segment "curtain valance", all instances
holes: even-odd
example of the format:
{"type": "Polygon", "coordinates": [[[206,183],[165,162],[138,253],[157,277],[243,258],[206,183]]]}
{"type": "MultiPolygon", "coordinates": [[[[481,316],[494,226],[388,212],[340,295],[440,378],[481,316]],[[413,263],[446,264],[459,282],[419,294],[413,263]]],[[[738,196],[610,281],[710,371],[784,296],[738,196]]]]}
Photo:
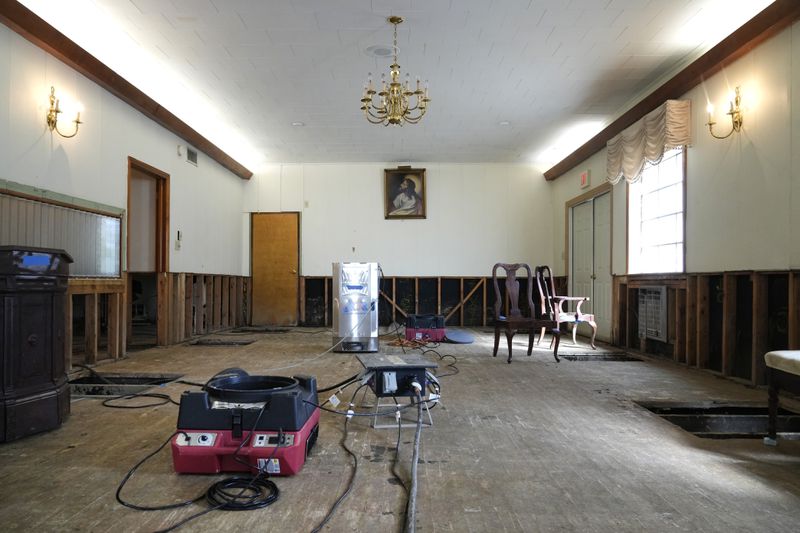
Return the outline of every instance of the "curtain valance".
{"type": "Polygon", "coordinates": [[[691,144],[691,130],[690,126],[691,100],[667,100],[666,102],[607,142],[607,180],[613,184],[618,183],[623,177],[630,183],[639,179],[646,162],[658,163],[666,150],[691,144]]]}

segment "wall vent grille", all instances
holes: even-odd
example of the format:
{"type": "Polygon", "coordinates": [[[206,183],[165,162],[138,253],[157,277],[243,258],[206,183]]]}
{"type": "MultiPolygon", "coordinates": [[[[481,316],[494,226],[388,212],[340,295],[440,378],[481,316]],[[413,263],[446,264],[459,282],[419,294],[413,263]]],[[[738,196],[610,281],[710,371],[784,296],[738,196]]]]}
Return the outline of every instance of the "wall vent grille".
{"type": "Polygon", "coordinates": [[[640,338],[648,338],[658,340],[664,342],[668,342],[667,329],[667,302],[666,287],[663,286],[639,287],[639,310],[638,333],[640,338]]]}
{"type": "Polygon", "coordinates": [[[197,151],[190,147],[187,147],[186,156],[186,161],[196,166],[198,165],[198,155],[197,151]]]}

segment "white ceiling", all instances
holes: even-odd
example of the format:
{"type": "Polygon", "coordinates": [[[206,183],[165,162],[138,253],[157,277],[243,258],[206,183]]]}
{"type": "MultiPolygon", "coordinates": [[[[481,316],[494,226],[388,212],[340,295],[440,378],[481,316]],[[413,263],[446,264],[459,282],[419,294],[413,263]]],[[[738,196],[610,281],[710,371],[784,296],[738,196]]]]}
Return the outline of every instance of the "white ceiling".
{"type": "MultiPolygon", "coordinates": [[[[693,60],[769,4],[769,0],[75,0],[21,0],[27,6],[255,172],[267,162],[530,162],[543,172],[599,131],[660,79],[693,60]],[[377,77],[388,70],[389,60],[370,56],[364,51],[372,45],[391,45],[392,32],[385,18],[393,13],[406,19],[397,32],[401,70],[430,81],[431,104],[421,124],[385,127],[368,124],[359,108],[362,88],[369,71],[377,77]]],[[[89,128],[91,109],[83,114],[89,128]]]]}

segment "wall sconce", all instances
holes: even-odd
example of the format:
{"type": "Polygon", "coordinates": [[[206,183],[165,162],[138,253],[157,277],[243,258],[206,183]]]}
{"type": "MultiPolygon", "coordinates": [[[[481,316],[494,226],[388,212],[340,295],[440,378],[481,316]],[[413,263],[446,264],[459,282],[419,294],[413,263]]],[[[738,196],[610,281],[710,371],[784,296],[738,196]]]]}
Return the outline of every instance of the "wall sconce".
{"type": "Polygon", "coordinates": [[[727,134],[722,136],[718,135],[713,132],[713,126],[717,123],[712,119],[713,111],[713,104],[709,103],[707,107],[708,115],[708,122],[705,124],[708,126],[710,134],[717,139],[724,139],[728,137],[734,132],[740,132],[742,128],[743,120],[742,112],[740,106],[741,97],[740,96],[740,87],[735,87],[735,94],[733,99],[730,103],[730,109],[726,114],[731,117],[732,127],[731,131],[727,134]]]}
{"type": "Polygon", "coordinates": [[[75,120],[71,121],[75,123],[75,130],[72,134],[67,135],[59,131],[57,124],[58,120],[58,114],[63,113],[59,106],[59,101],[55,96],[54,87],[51,86],[51,91],[49,99],[50,101],[50,106],[46,118],[47,125],[51,132],[54,131],[64,138],[69,138],[73,137],[77,134],[80,124],[82,123],[80,119],[80,112],[78,111],[75,120]]]}

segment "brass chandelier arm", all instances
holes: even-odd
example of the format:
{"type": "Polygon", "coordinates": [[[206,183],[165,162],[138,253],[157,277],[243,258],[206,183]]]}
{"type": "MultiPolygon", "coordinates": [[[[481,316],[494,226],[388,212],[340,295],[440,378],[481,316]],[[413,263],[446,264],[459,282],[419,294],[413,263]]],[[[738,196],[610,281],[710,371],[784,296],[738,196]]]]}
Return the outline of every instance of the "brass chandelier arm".
{"type": "Polygon", "coordinates": [[[382,116],[373,114],[371,110],[367,109],[365,109],[365,115],[368,121],[374,124],[379,124],[384,122],[385,120],[385,114],[382,116]],[[373,117],[375,120],[374,122],[372,119],[373,117]]]}

